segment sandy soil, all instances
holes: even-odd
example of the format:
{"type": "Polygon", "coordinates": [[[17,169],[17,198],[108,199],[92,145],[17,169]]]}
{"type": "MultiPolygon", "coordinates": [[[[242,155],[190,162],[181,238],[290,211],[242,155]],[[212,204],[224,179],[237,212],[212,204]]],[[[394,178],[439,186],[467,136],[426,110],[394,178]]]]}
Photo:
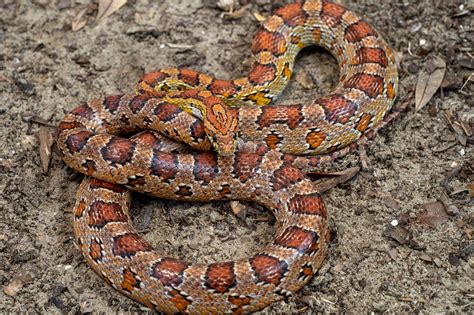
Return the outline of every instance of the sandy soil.
{"type": "MultiPolygon", "coordinates": [[[[39,156],[36,115],[55,126],[64,114],[82,102],[110,94],[131,92],[135,82],[147,71],[168,66],[184,66],[225,78],[235,78],[247,72],[251,38],[258,24],[251,12],[269,15],[274,7],[269,0],[255,1],[247,13],[237,20],[224,19],[213,1],[170,0],[162,1],[134,0],[98,25],[94,21],[96,11],[92,8],[87,14],[87,25],[77,33],[71,30],[70,23],[74,16],[87,6],[88,1],[0,0],[0,313],[24,311],[35,313],[146,311],[138,304],[124,297],[109,287],[88,268],[73,241],[70,210],[80,178],[66,167],[54,147],[49,172],[43,173],[39,156]]],[[[474,312],[473,200],[463,188],[473,181],[473,138],[454,131],[445,117],[446,109],[452,112],[454,121],[462,122],[472,130],[474,119],[472,72],[473,10],[466,1],[390,1],[354,3],[348,0],[341,2],[363,15],[381,31],[400,56],[400,101],[410,101],[411,110],[401,119],[381,132],[366,148],[369,166],[352,180],[325,193],[324,198],[330,213],[333,238],[328,259],[320,273],[300,292],[286,301],[271,306],[266,311],[293,313],[333,312],[474,312]],[[415,114],[412,95],[419,73],[435,54],[446,61],[448,73],[443,86],[425,108],[415,114]],[[429,219],[435,201],[443,202],[436,221],[429,219]],[[391,227],[392,220],[398,220],[399,226],[391,227]]],[[[255,251],[272,238],[272,216],[253,205],[244,221],[230,214],[228,203],[194,204],[154,200],[136,195],[133,211],[145,237],[158,247],[175,256],[203,262],[243,257],[255,251]]],[[[328,91],[337,79],[337,65],[330,55],[316,48],[301,53],[295,73],[307,72],[317,85],[309,91],[294,79],[286,90],[280,102],[309,100],[328,91]]],[[[342,170],[361,163],[355,154],[327,166],[327,170],[342,170]]]]}

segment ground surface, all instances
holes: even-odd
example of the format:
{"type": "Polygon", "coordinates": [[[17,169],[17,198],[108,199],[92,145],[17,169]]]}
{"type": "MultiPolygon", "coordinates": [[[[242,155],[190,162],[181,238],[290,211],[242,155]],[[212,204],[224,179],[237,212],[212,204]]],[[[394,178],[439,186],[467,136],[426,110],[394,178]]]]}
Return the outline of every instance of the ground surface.
{"type": "MultiPolygon", "coordinates": [[[[251,39],[258,23],[251,12],[269,15],[273,7],[268,0],[258,1],[238,20],[226,20],[212,1],[133,1],[98,25],[94,23],[95,8],[86,13],[87,25],[76,33],[71,30],[70,23],[74,16],[87,6],[88,1],[5,1],[0,1],[0,292],[0,313],[22,311],[52,313],[86,311],[144,311],[140,305],[120,295],[95,275],[84,262],[73,240],[70,211],[80,179],[65,166],[54,147],[49,172],[42,173],[37,136],[39,125],[31,120],[36,114],[55,126],[65,113],[81,103],[105,95],[129,92],[142,73],[163,67],[179,65],[214,74],[221,78],[235,78],[247,72],[251,39]]],[[[410,100],[410,110],[403,118],[384,130],[366,148],[369,166],[352,180],[325,193],[324,198],[330,213],[333,238],[328,259],[320,274],[297,295],[266,310],[292,313],[393,311],[430,313],[447,311],[474,312],[473,201],[462,188],[473,181],[473,139],[468,137],[466,146],[445,118],[446,109],[453,113],[453,121],[462,121],[472,130],[474,121],[473,84],[467,81],[472,72],[473,18],[467,1],[386,1],[357,4],[347,0],[341,2],[363,15],[381,31],[400,57],[400,102],[410,100]],[[412,94],[420,72],[435,54],[446,60],[449,80],[424,109],[414,113],[412,94]],[[441,219],[433,222],[423,214],[433,214],[433,201],[443,202],[438,214],[441,219]],[[400,224],[394,228],[389,224],[396,218],[400,224]]],[[[271,215],[264,211],[250,209],[244,221],[230,214],[228,203],[198,204],[158,201],[137,195],[133,210],[145,237],[158,247],[177,257],[205,262],[243,257],[255,251],[271,239],[271,215]]],[[[296,74],[306,71],[318,86],[309,90],[293,79],[280,101],[309,100],[328,91],[337,79],[337,66],[329,54],[318,50],[303,52],[297,63],[296,74]]],[[[358,156],[352,155],[327,167],[333,171],[360,164],[358,156]]]]}

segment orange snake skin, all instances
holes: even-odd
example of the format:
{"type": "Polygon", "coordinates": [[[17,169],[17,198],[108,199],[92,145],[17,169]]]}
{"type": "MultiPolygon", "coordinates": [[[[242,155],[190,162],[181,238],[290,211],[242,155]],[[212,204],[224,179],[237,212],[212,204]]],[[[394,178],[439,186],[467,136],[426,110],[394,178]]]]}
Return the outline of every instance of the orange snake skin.
{"type": "Polygon", "coordinates": [[[382,124],[396,97],[398,76],[393,53],[378,33],[354,13],[337,4],[315,0],[286,5],[280,8],[261,25],[254,38],[252,49],[255,61],[247,77],[229,81],[221,80],[186,69],[165,69],[147,74],[139,83],[135,94],[111,96],[96,100],[72,110],[59,125],[58,144],[66,163],[74,169],[87,175],[80,186],[74,210],[74,230],[77,242],[87,262],[93,270],[118,291],[154,310],[169,313],[247,313],[262,309],[272,303],[286,298],[302,288],[318,271],[326,257],[329,235],[326,210],[314,183],[306,177],[303,168],[318,166],[325,156],[335,156],[382,124]],[[239,260],[206,264],[198,264],[170,257],[156,250],[138,235],[129,216],[130,193],[128,189],[167,199],[192,201],[243,200],[257,202],[272,211],[276,219],[276,231],[272,242],[253,256],[239,260]],[[275,100],[290,78],[296,53],[308,45],[319,45],[330,51],[338,61],[341,70],[339,83],[330,94],[307,104],[261,106],[275,100]],[[139,132],[129,139],[118,136],[139,132]],[[210,152],[212,145],[220,154],[210,152]]]}

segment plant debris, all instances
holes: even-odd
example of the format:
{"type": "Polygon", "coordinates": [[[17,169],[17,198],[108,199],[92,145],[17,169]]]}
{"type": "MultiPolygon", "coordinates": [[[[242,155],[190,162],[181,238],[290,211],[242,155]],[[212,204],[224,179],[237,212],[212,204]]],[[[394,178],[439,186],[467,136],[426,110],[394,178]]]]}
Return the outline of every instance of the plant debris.
{"type": "Polygon", "coordinates": [[[231,12],[224,12],[223,15],[224,19],[229,20],[237,20],[243,17],[247,13],[248,9],[253,5],[250,4],[248,4],[241,7],[241,8],[235,11],[231,12]]]}
{"type": "Polygon", "coordinates": [[[47,127],[41,126],[39,132],[38,131],[39,145],[40,157],[42,165],[43,171],[44,173],[48,173],[49,165],[51,157],[51,149],[53,142],[53,138],[52,134],[47,127]]]}
{"type": "Polygon", "coordinates": [[[400,245],[404,245],[408,243],[411,239],[411,235],[410,231],[406,228],[402,226],[398,225],[395,226],[391,225],[387,225],[386,229],[384,231],[384,235],[394,240],[400,244],[400,245]]]}
{"type": "Polygon", "coordinates": [[[96,20],[98,23],[100,22],[118,10],[124,5],[127,3],[127,0],[99,0],[98,14],[97,15],[96,20]]]}
{"type": "Polygon", "coordinates": [[[427,203],[421,206],[426,210],[417,215],[417,219],[420,223],[431,226],[431,227],[435,227],[444,223],[449,220],[445,207],[443,203],[439,201],[427,203]]]}
{"type": "Polygon", "coordinates": [[[415,111],[419,111],[429,102],[441,85],[443,81],[446,70],[446,64],[443,58],[437,57],[429,58],[424,68],[420,73],[418,77],[415,94],[415,111]]]}
{"type": "Polygon", "coordinates": [[[73,32],[76,32],[83,28],[86,25],[87,21],[86,17],[85,15],[88,10],[88,8],[87,7],[80,11],[79,11],[77,15],[75,16],[71,22],[71,28],[73,32]]]}
{"type": "Polygon", "coordinates": [[[3,288],[3,292],[7,295],[11,297],[13,297],[17,295],[25,285],[31,284],[36,276],[34,272],[26,270],[19,273],[13,276],[9,283],[3,288]]]}
{"type": "Polygon", "coordinates": [[[258,22],[262,22],[266,20],[267,17],[264,16],[258,12],[254,12],[253,15],[258,22]]]}
{"type": "Polygon", "coordinates": [[[313,179],[318,179],[315,183],[318,189],[321,193],[326,191],[342,183],[346,182],[360,172],[360,167],[351,167],[339,172],[325,173],[313,172],[309,172],[305,174],[313,179]]]}

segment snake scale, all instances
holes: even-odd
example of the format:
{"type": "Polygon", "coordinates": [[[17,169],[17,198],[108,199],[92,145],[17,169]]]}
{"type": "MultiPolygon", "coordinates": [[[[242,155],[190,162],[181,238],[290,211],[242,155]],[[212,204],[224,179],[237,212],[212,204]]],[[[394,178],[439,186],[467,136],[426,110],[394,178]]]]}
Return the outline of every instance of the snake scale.
{"type": "Polygon", "coordinates": [[[134,94],[103,97],[78,107],[65,116],[58,129],[58,145],[67,164],[74,169],[87,175],[80,186],[74,209],[74,229],[77,243],[90,267],[118,291],[150,308],[167,313],[245,313],[259,310],[272,303],[286,298],[303,287],[320,268],[327,253],[328,231],[327,214],[320,196],[314,185],[304,174],[301,167],[316,166],[321,157],[340,152],[382,123],[396,98],[398,78],[393,52],[371,25],[340,5],[318,0],[283,5],[259,27],[252,44],[253,64],[247,77],[234,80],[221,80],[187,69],[168,68],[146,74],[140,81],[134,94]],[[224,200],[246,200],[258,203],[272,211],[276,219],[276,231],[272,242],[253,256],[239,260],[206,264],[198,264],[170,257],[156,250],[138,235],[128,214],[130,194],[129,189],[167,199],[199,201],[224,200]],[[290,79],[296,54],[309,45],[323,46],[335,56],[341,69],[339,83],[330,94],[306,104],[264,106],[274,101],[290,79]],[[130,140],[119,136],[134,133],[130,140]]]}

